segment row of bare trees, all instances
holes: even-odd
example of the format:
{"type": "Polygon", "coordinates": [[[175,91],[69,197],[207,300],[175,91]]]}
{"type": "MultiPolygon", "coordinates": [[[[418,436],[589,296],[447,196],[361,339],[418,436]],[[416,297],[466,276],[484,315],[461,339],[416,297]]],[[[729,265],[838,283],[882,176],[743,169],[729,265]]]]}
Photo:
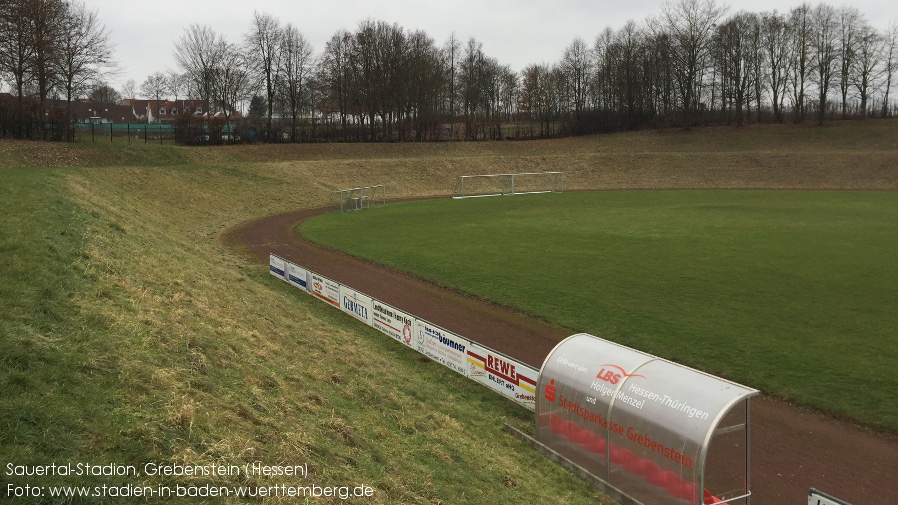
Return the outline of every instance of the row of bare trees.
{"type": "Polygon", "coordinates": [[[0,0],[0,78],[7,83],[12,92],[13,100],[0,100],[0,136],[31,138],[67,137],[72,101],[80,97],[114,67],[108,32],[100,21],[96,12],[77,1],[51,0],[0,0]],[[50,105],[49,100],[66,102],[64,108],[50,105]]]}
{"type": "MultiPolygon", "coordinates": [[[[182,73],[171,73],[167,78],[159,73],[159,90],[181,88],[210,104],[213,109],[223,113],[226,123],[230,122],[231,116],[258,93],[264,95],[263,112],[266,118],[264,133],[268,140],[299,140],[298,122],[304,111],[309,109],[311,103],[309,95],[313,66],[313,55],[311,45],[293,24],[282,25],[270,15],[256,13],[242,43],[233,43],[207,26],[191,25],[175,46],[175,58],[182,73]],[[273,120],[275,115],[290,119],[285,131],[274,127],[273,120]]],[[[149,85],[144,82],[144,93],[149,85]]]]}
{"type": "Polygon", "coordinates": [[[293,25],[283,26],[269,15],[257,13],[241,47],[227,43],[205,27],[192,26],[175,49],[180,64],[205,99],[210,98],[226,111],[242,100],[224,79],[237,79],[246,84],[243,101],[255,93],[265,100],[265,131],[270,139],[336,138],[346,140],[395,140],[475,139],[586,133],[671,125],[688,126],[710,123],[778,122],[893,115],[891,93],[898,57],[898,29],[876,30],[856,8],[803,4],[786,12],[737,12],[731,15],[714,0],[681,0],[662,5],[660,14],[640,24],[632,21],[617,29],[606,29],[590,44],[576,37],[555,64],[532,64],[518,73],[488,55],[473,37],[464,42],[453,36],[439,47],[426,33],[375,20],[363,20],[354,31],[337,31],[318,56],[293,25]],[[227,74],[234,65],[246,70],[247,76],[227,74]]]}
{"type": "MultiPolygon", "coordinates": [[[[548,136],[674,125],[691,126],[708,123],[781,122],[893,115],[893,99],[889,97],[898,60],[898,27],[877,31],[856,8],[804,4],[785,12],[728,12],[715,0],[678,0],[662,4],[659,15],[600,33],[592,44],[575,37],[556,63],[529,65],[519,73],[486,54],[477,39],[459,40],[454,34],[440,46],[424,32],[368,18],[352,30],[339,30],[317,54],[296,26],[256,12],[246,33],[236,43],[208,26],[191,25],[175,43],[174,54],[179,70],[150,75],[140,88],[144,95],[157,100],[181,93],[204,100],[228,122],[248,104],[260,136],[270,141],[340,140],[353,141],[407,141],[548,136]]],[[[0,71],[19,99],[16,115],[31,109],[31,120],[18,123],[42,129],[46,98],[55,92],[71,101],[97,80],[112,59],[107,34],[95,15],[80,4],[57,0],[0,0],[0,71]],[[31,98],[36,104],[30,109],[23,104],[31,98]]],[[[133,98],[136,85],[130,81],[123,94],[133,98]]]]}
{"type": "MultiPolygon", "coordinates": [[[[684,0],[663,5],[661,15],[641,25],[631,22],[617,30],[608,29],[598,36],[592,49],[577,39],[570,45],[560,63],[542,72],[557,72],[557,80],[565,82],[558,100],[564,109],[544,113],[557,119],[569,118],[572,129],[604,130],[657,125],[695,125],[709,122],[784,121],[804,121],[809,115],[821,122],[830,117],[844,118],[894,114],[889,96],[898,60],[898,30],[895,25],[883,33],[872,27],[854,7],[835,8],[827,4],[803,4],[785,13],[773,12],[756,13],[741,11],[725,18],[725,11],[712,0],[684,0]],[[582,117],[584,108],[592,117],[582,117]]],[[[528,75],[535,71],[532,67],[524,73],[525,89],[528,75]]]]}
{"type": "Polygon", "coordinates": [[[898,31],[894,26],[886,32],[879,32],[869,24],[855,7],[846,6],[838,9],[824,3],[813,7],[803,4],[784,14],[739,12],[722,23],[711,35],[710,58],[712,69],[710,81],[710,103],[728,119],[742,123],[753,104],[756,112],[769,104],[776,121],[784,122],[789,111],[795,121],[803,121],[809,112],[813,112],[816,120],[822,123],[833,112],[842,118],[865,117],[870,114],[889,115],[889,95],[898,59],[898,31]]]}
{"type": "Polygon", "coordinates": [[[516,108],[517,76],[510,68],[485,55],[480,44],[471,38],[464,47],[453,35],[442,50],[424,31],[407,31],[395,24],[371,20],[362,21],[355,31],[340,30],[329,40],[317,58],[310,44],[294,25],[282,25],[270,15],[256,13],[241,45],[230,43],[206,26],[192,25],[176,45],[175,56],[190,85],[204,99],[226,113],[251,100],[254,108],[263,99],[263,136],[270,140],[302,140],[323,135],[344,140],[424,140],[451,137],[481,138],[499,135],[501,121],[511,119],[516,108]],[[466,128],[452,131],[455,116],[461,117],[466,128]]]}

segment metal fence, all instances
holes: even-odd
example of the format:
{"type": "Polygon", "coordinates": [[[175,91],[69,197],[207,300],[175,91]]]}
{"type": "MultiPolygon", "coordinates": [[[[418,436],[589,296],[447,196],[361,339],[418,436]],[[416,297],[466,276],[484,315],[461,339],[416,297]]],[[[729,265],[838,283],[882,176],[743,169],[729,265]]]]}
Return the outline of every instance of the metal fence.
{"type": "Polygon", "coordinates": [[[175,139],[175,129],[172,125],[160,124],[142,124],[88,123],[73,125],[74,136],[76,141],[89,142],[147,143],[173,143],[175,139]]]}

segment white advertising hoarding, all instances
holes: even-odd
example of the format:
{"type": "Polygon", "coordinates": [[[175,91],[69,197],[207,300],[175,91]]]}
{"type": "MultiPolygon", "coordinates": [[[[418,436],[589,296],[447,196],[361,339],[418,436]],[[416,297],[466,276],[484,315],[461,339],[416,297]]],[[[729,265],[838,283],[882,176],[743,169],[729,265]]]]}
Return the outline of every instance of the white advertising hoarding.
{"type": "Polygon", "coordinates": [[[289,262],[286,262],[286,280],[291,284],[301,289],[308,291],[308,271],[289,262]]]}
{"type": "Polygon", "coordinates": [[[536,388],[540,371],[442,328],[373,298],[321,275],[291,263],[270,253],[270,273],[307,292],[327,303],[348,313],[401,343],[416,350],[431,359],[462,375],[470,378],[509,398],[531,410],[535,410],[536,388]]]}
{"type": "Polygon", "coordinates": [[[467,360],[469,368],[468,376],[472,379],[509,398],[531,410],[535,410],[536,386],[539,374],[538,370],[475,343],[471,342],[467,350],[467,360]]]}
{"type": "Polygon", "coordinates": [[[270,273],[275,276],[285,279],[285,261],[281,258],[270,253],[269,269],[270,273]]]}
{"type": "Polygon", "coordinates": [[[407,346],[414,348],[415,344],[413,333],[415,324],[415,317],[377,300],[373,300],[373,304],[372,319],[371,323],[373,327],[407,346]]]}
{"type": "Polygon", "coordinates": [[[371,326],[372,300],[370,297],[345,286],[341,284],[340,289],[340,301],[342,310],[347,313],[371,326]]]}
{"type": "Polygon", "coordinates": [[[468,374],[466,351],[470,344],[468,340],[428,322],[418,319],[415,326],[415,349],[428,357],[465,376],[468,374]]]}
{"type": "Polygon", "coordinates": [[[309,283],[308,288],[310,293],[325,302],[338,308],[341,308],[340,297],[340,284],[327,278],[310,271],[308,271],[308,277],[309,283]]]}

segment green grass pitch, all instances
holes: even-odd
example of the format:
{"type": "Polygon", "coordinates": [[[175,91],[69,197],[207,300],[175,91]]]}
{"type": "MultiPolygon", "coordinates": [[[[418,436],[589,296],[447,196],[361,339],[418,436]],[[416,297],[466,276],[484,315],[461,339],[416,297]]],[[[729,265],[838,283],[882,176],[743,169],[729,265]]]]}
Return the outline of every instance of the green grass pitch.
{"type": "Polygon", "coordinates": [[[898,374],[894,367],[898,344],[898,194],[890,192],[739,191],[609,191],[399,203],[361,212],[322,216],[301,225],[300,232],[312,240],[539,317],[573,332],[588,332],[744,383],[760,390],[894,431],[898,428],[898,374]]]}

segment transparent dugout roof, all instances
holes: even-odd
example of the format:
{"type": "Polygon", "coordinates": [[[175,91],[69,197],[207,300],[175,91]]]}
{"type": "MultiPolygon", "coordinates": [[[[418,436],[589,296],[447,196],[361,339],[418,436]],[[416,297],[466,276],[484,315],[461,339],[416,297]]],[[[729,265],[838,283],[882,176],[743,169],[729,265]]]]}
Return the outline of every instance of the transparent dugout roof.
{"type": "Polygon", "coordinates": [[[539,377],[537,403],[537,439],[604,480],[644,503],[713,503],[716,498],[707,491],[704,471],[708,450],[715,435],[745,430],[744,443],[736,443],[742,448],[717,460],[735,460],[744,471],[744,486],[730,493],[734,497],[748,499],[748,399],[759,391],[706,373],[587,334],[576,334],[559,343],[545,360],[539,377]]]}

